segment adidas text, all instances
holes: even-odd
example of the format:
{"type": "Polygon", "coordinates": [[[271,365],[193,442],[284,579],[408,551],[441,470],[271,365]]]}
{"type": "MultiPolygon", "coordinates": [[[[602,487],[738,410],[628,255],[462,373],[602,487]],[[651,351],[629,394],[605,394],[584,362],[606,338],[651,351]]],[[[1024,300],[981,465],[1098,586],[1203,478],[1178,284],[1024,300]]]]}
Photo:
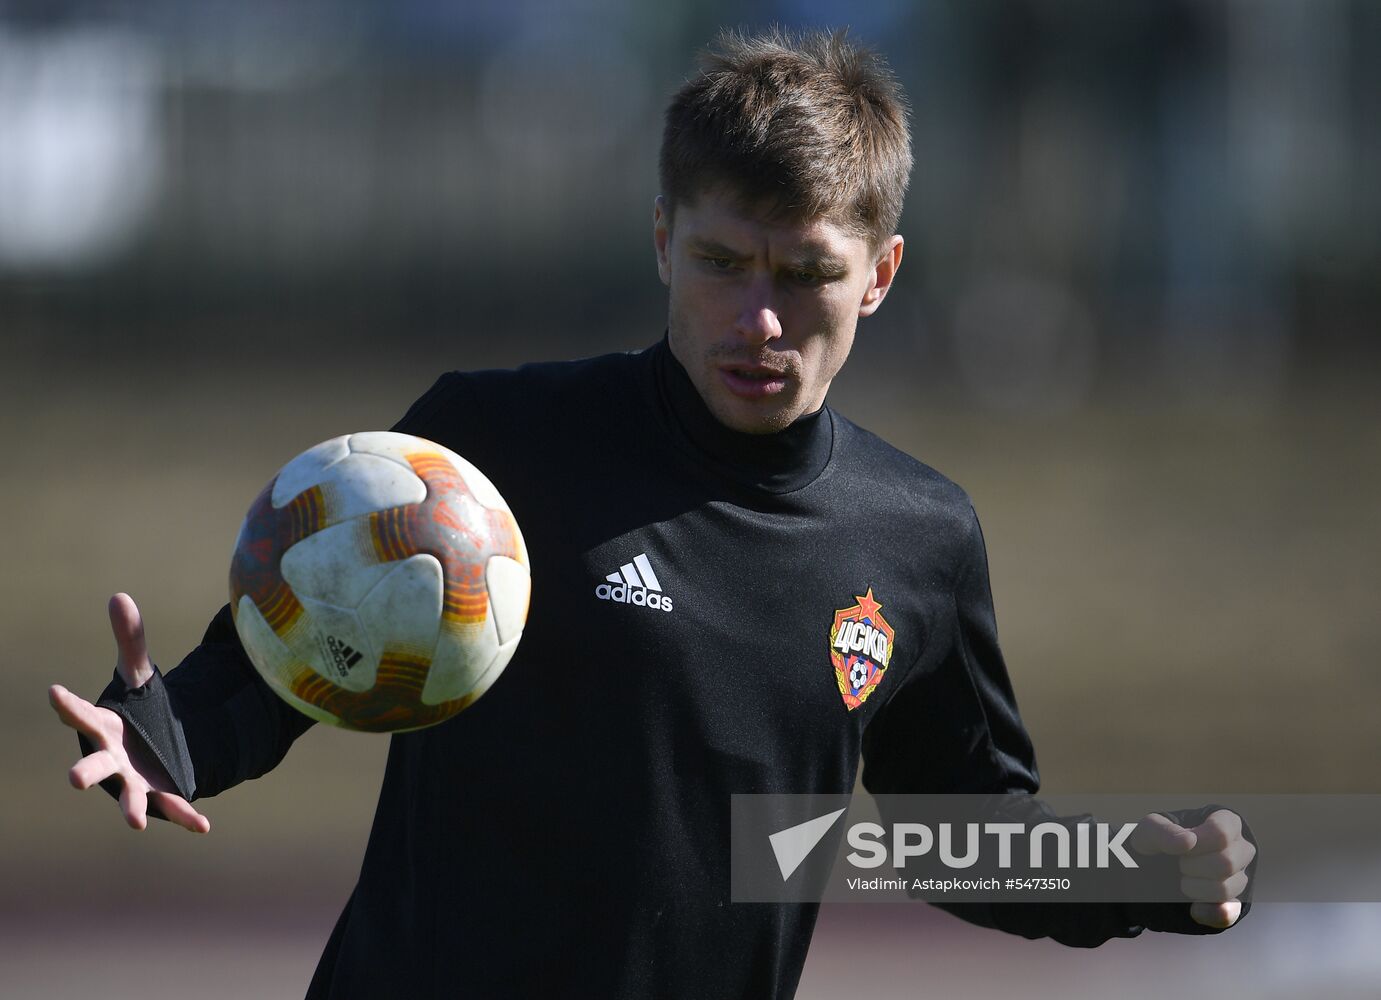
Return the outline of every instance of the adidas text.
{"type": "Polygon", "coordinates": [[[595,592],[598,599],[630,604],[671,612],[673,599],[663,593],[662,585],[646,554],[640,553],[630,561],[620,566],[618,570],[607,575],[604,582],[597,585],[595,592]]]}
{"type": "Polygon", "coordinates": [[[649,591],[641,587],[631,587],[625,584],[600,583],[594,591],[598,599],[644,606],[669,612],[673,610],[672,598],[664,594],[649,591]]]}
{"type": "Polygon", "coordinates": [[[327,635],[327,645],[335,667],[342,677],[347,676],[349,672],[362,658],[362,654],[334,636],[327,635]]]}

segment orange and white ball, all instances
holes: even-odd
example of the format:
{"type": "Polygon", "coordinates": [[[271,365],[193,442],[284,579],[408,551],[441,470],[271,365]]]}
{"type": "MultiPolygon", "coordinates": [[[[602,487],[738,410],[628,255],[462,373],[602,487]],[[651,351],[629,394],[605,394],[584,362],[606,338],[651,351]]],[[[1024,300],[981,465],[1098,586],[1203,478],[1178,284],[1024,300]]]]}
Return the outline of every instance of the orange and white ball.
{"type": "Polygon", "coordinates": [[[303,452],[284,467],[251,506],[237,540],[230,573],[231,607],[238,633],[257,670],[282,698],[312,718],[346,728],[376,732],[416,729],[441,722],[471,704],[495,681],[513,654],[525,625],[530,593],[529,561],[522,535],[506,502],[489,480],[464,458],[426,439],[393,432],[364,432],[333,438],[303,452]]]}

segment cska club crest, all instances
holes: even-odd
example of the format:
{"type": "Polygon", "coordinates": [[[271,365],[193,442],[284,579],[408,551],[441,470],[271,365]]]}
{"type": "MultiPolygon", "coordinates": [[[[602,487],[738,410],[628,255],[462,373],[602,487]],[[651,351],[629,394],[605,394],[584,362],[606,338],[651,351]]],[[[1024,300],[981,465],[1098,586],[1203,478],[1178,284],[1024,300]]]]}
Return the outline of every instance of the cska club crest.
{"type": "Polygon", "coordinates": [[[880,613],[881,603],[875,600],[870,586],[865,596],[856,596],[857,604],[836,611],[829,635],[830,656],[834,669],[839,691],[848,710],[852,711],[863,703],[883,679],[893,652],[894,630],[880,613]]]}

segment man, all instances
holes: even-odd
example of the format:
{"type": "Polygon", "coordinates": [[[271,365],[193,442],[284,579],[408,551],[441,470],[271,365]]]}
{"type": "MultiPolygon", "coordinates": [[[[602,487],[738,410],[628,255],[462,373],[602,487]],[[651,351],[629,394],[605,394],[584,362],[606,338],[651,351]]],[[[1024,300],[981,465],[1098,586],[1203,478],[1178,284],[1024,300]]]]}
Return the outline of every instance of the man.
{"type": "MultiPolygon", "coordinates": [[[[395,736],[365,863],[311,985],[311,997],[401,996],[788,997],[796,990],[817,907],[730,903],[727,876],[732,793],[848,792],[862,757],[870,791],[1035,792],[1036,766],[998,651],[983,541],[971,504],[959,487],[823,406],[829,386],[849,355],[858,319],[878,310],[903,260],[897,226],[912,159],[901,94],[881,61],[835,37],[727,37],[668,107],[653,228],[658,270],[670,293],[666,339],[644,352],[495,372],[444,375],[396,427],[441,442],[482,467],[510,501],[533,554],[533,603],[523,642],[499,683],[463,715],[432,729],[395,736]],[[870,656],[834,663],[826,640],[841,608],[871,623],[870,656]],[[616,599],[605,579],[632,562],[662,595],[661,606],[616,599]]],[[[210,823],[190,802],[270,770],[311,723],[272,694],[249,665],[224,608],[200,645],[164,681],[149,664],[137,609],[121,594],[110,605],[120,664],[99,708],[56,686],[54,707],[91,747],[71,773],[74,785],[116,784],[126,821],[140,829],[150,809],[196,832],[210,823]]],[[[1182,854],[1201,903],[1139,913],[1118,906],[970,907],[961,916],[1020,933],[1085,945],[1155,927],[1201,932],[1233,923],[1253,850],[1232,813],[1220,810],[1192,830],[1149,817],[1138,835],[1144,848],[1182,854]]]]}

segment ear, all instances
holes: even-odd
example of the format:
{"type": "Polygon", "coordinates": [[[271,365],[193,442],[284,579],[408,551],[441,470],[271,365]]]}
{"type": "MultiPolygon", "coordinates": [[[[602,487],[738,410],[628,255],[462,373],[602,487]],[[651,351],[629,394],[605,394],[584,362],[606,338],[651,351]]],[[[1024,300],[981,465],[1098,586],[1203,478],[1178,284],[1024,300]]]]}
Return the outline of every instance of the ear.
{"type": "Polygon", "coordinates": [[[671,223],[670,210],[663,196],[658,195],[654,203],[654,230],[653,234],[659,275],[663,284],[670,284],[670,265],[668,257],[668,249],[671,236],[671,223]]]}
{"type": "Polygon", "coordinates": [[[869,285],[860,303],[859,317],[871,316],[878,308],[890,287],[900,266],[903,254],[903,236],[893,235],[884,244],[881,255],[874,267],[869,285]]]}

